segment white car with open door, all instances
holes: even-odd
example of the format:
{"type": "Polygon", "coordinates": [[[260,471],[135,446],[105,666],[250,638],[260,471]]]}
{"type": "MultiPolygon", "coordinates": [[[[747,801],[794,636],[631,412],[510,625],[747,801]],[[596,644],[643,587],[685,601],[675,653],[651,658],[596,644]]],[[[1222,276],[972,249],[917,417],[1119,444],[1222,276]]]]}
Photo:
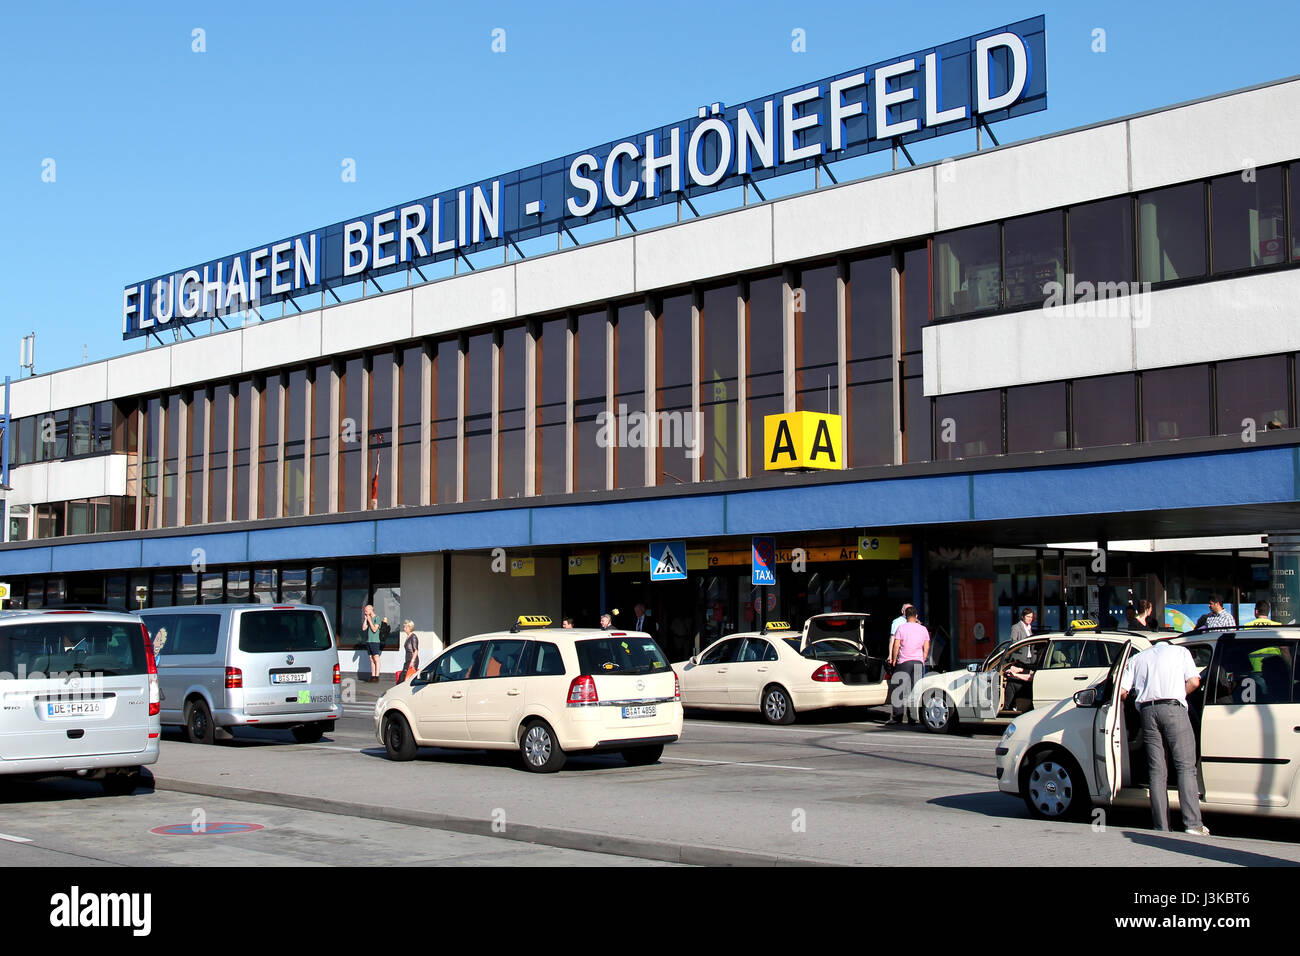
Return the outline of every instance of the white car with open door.
{"type": "Polygon", "coordinates": [[[1001,647],[990,654],[981,664],[972,664],[963,670],[927,674],[914,686],[908,705],[918,720],[928,731],[943,733],[953,731],[958,725],[989,726],[1005,724],[1019,714],[1054,704],[1103,677],[1126,641],[1132,640],[1139,651],[1150,645],[1145,637],[1120,631],[1101,631],[1092,620],[1076,620],[1062,633],[1044,633],[1001,647]],[[1028,680],[1009,679],[1008,670],[1013,667],[1023,674],[1030,674],[1028,680]]]}
{"type": "Polygon", "coordinates": [[[577,752],[618,752],[633,765],[656,763],[666,744],[679,739],[683,720],[677,682],[669,662],[650,635],[633,631],[552,628],[549,617],[524,615],[511,630],[473,636],[450,645],[414,676],[386,692],[375,705],[375,733],[391,760],[412,760],[420,746],[468,749],[519,750],[525,768],[538,773],[560,770],[569,754],[577,752]]]}
{"type": "MultiPolygon", "coordinates": [[[[1188,699],[1189,713],[1196,735],[1204,811],[1300,818],[1300,685],[1295,665],[1300,653],[1300,628],[1251,628],[1239,630],[1193,633],[1171,638],[1189,649],[1202,674],[1202,684],[1188,699]]],[[[999,789],[1023,797],[1032,815],[1045,819],[1082,818],[1092,805],[1150,806],[1146,754],[1137,712],[1131,699],[1117,706],[1115,688],[1135,642],[1118,656],[1105,679],[1057,705],[1016,718],[996,748],[999,789]]],[[[1177,777],[1170,765],[1168,783],[1170,808],[1178,807],[1177,777]]]]}
{"type": "Polygon", "coordinates": [[[759,712],[769,724],[791,724],[797,712],[834,707],[865,707],[885,704],[889,689],[883,673],[883,661],[865,655],[857,637],[861,629],[842,636],[822,636],[819,631],[798,633],[783,622],[771,622],[761,631],[742,632],[722,638],[691,659],[672,665],[681,683],[683,706],[704,709],[759,712]]]}

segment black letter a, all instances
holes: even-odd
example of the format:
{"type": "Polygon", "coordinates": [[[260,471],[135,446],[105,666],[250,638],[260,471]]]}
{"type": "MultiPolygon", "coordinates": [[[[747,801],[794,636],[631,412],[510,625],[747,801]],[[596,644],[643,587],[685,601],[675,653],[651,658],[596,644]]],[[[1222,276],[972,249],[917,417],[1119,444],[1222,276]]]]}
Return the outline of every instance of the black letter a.
{"type": "Polygon", "coordinates": [[[778,424],[778,429],[774,440],[774,444],[770,458],[770,464],[776,464],[778,457],[782,454],[786,454],[792,459],[792,463],[797,462],[797,454],[793,445],[793,441],[787,420],[780,420],[778,424]]]}
{"type": "Polygon", "coordinates": [[[832,442],[826,420],[819,420],[815,435],[813,447],[810,453],[810,465],[817,458],[819,451],[824,451],[828,456],[831,463],[836,463],[832,442]],[[823,435],[826,440],[823,442],[823,435]]]}

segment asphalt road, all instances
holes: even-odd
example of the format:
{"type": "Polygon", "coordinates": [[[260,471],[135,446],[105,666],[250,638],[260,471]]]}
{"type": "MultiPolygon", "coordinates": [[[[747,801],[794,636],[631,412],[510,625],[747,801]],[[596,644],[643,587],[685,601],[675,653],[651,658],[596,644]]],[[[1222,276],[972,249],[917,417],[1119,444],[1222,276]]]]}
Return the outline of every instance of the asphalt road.
{"type": "Polygon", "coordinates": [[[1020,800],[998,793],[992,770],[997,731],[940,737],[916,730],[885,728],[877,711],[835,712],[802,716],[794,726],[771,727],[744,715],[689,714],[683,737],[654,767],[630,767],[615,755],[573,757],[559,775],[529,775],[509,755],[423,749],[414,762],[391,763],[372,735],[370,700],[347,705],[336,731],[318,744],[297,745],[286,731],[253,730],[213,747],[193,747],[168,730],[154,772],[156,787],[127,797],[101,797],[96,784],[68,781],[9,786],[0,802],[0,834],[32,841],[0,840],[0,864],[169,864],[299,865],[416,864],[617,865],[630,863],[948,865],[1300,865],[1300,825],[1241,817],[1209,816],[1210,839],[1150,832],[1146,813],[1111,811],[1100,825],[1032,821],[1020,800]],[[265,828],[251,833],[160,836],[148,832],[159,825],[188,825],[199,811],[206,822],[252,822],[265,828]]]}

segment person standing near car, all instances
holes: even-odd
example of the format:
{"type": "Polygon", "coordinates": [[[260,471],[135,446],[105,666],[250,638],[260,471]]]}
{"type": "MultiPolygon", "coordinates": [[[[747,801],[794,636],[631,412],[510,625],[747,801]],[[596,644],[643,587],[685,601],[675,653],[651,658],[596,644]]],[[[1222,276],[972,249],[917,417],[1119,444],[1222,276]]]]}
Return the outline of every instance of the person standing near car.
{"type": "Polygon", "coordinates": [[[414,631],[414,622],[408,619],[403,621],[401,627],[402,632],[405,636],[404,646],[405,660],[402,668],[398,675],[397,683],[401,683],[405,680],[409,670],[413,667],[418,669],[419,663],[419,640],[414,631]]]}
{"type": "Polygon", "coordinates": [[[368,604],[363,609],[363,619],[361,631],[361,642],[366,645],[370,663],[370,675],[366,682],[379,682],[379,665],[382,646],[382,639],[380,633],[380,624],[376,619],[373,605],[368,604]]]}
{"type": "Polygon", "coordinates": [[[1196,835],[1209,835],[1209,829],[1202,824],[1198,789],[1196,743],[1186,700],[1200,685],[1199,671],[1187,647],[1162,641],[1128,660],[1120,684],[1121,700],[1134,694],[1141,721],[1148,766],[1151,810],[1154,830],[1169,830],[1167,785],[1166,744],[1172,754],[1177,777],[1181,811],[1185,832],[1196,835]]]}
{"type": "Polygon", "coordinates": [[[1232,614],[1226,611],[1222,602],[1221,597],[1217,594],[1212,594],[1208,601],[1210,613],[1204,617],[1204,627],[1211,628],[1231,628],[1236,627],[1236,621],[1232,614]]]}
{"type": "MultiPolygon", "coordinates": [[[[890,679],[890,699],[892,703],[892,715],[886,724],[893,725],[902,723],[905,711],[905,705],[913,687],[923,677],[924,663],[929,653],[931,640],[928,629],[918,621],[916,608],[908,606],[905,623],[899,627],[891,641],[889,663],[893,669],[890,679]]],[[[915,722],[909,716],[908,723],[915,722]]]]}
{"type": "Polygon", "coordinates": [[[1012,626],[1010,634],[1010,642],[1012,643],[1029,638],[1032,634],[1032,627],[1035,617],[1035,610],[1025,606],[1021,611],[1017,623],[1012,626]]]}

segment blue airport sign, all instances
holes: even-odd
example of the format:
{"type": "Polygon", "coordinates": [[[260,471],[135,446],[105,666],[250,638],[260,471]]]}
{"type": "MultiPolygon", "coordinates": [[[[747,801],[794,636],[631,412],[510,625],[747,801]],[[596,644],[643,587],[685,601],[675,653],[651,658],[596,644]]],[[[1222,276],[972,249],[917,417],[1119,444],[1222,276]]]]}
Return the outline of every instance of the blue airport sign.
{"type": "Polygon", "coordinates": [[[127,286],[123,294],[122,333],[126,339],[431,263],[483,251],[713,192],[1045,109],[1047,91],[1045,19],[1042,15],[934,47],[892,58],[735,105],[716,102],[700,108],[694,116],[540,164],[448,190],[127,286]]]}
{"type": "Polygon", "coordinates": [[[650,565],[650,577],[652,581],[685,580],[687,576],[687,562],[685,541],[651,542],[649,547],[650,565]]]}

